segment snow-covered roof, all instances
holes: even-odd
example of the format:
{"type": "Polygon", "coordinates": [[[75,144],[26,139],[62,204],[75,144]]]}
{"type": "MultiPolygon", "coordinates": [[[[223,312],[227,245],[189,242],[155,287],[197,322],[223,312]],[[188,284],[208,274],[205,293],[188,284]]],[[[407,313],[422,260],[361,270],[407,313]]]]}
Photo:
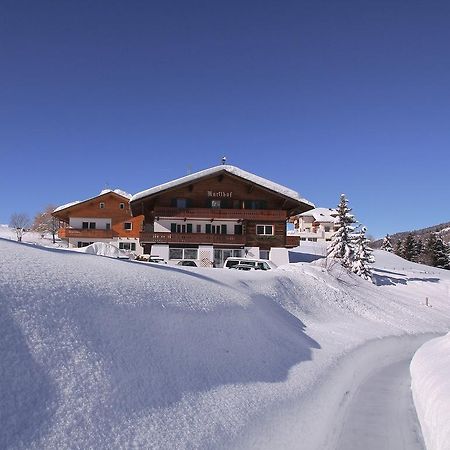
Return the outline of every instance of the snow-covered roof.
{"type": "Polygon", "coordinates": [[[154,187],[140,192],[132,196],[131,201],[134,201],[178,186],[187,183],[193,182],[201,178],[219,173],[224,171],[247,180],[279,194],[314,207],[314,204],[303,198],[295,191],[286,187],[231,165],[221,165],[203,170],[171,181],[154,187]]]}
{"type": "Polygon", "coordinates": [[[121,196],[126,198],[129,200],[131,199],[132,195],[122,190],[118,189],[113,190],[109,189],[103,189],[99,194],[95,196],[81,201],[79,200],[68,203],[60,206],[56,208],[53,212],[54,213],[68,208],[78,204],[92,200],[102,195],[109,193],[114,193],[121,196]]]}
{"type": "Polygon", "coordinates": [[[336,220],[337,212],[335,209],[329,208],[316,208],[300,214],[298,215],[301,217],[313,217],[315,221],[320,222],[329,222],[334,223],[336,220]]]}

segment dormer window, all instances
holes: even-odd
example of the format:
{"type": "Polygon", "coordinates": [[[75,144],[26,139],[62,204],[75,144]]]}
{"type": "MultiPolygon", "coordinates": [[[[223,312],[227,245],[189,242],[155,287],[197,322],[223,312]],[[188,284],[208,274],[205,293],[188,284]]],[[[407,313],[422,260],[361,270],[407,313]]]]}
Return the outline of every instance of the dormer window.
{"type": "Polygon", "coordinates": [[[106,208],[105,207],[105,203],[104,202],[100,202],[99,204],[99,208],[102,209],[106,208]]]}
{"type": "Polygon", "coordinates": [[[132,230],[132,223],[130,222],[124,222],[124,230],[132,230]]]}
{"type": "Polygon", "coordinates": [[[120,209],[124,209],[125,208],[125,204],[124,203],[120,203],[119,206],[120,209]]]}

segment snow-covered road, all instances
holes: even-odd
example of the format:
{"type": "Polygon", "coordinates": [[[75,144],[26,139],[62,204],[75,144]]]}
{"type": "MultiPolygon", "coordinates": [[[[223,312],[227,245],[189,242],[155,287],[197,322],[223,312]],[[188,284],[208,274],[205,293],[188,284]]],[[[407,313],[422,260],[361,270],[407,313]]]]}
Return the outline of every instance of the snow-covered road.
{"type": "Polygon", "coordinates": [[[398,362],[392,363],[382,368],[366,379],[360,387],[349,405],[338,444],[337,450],[345,450],[361,449],[368,450],[423,450],[424,446],[420,428],[413,402],[411,391],[411,379],[409,369],[411,358],[408,358],[398,362]]]}

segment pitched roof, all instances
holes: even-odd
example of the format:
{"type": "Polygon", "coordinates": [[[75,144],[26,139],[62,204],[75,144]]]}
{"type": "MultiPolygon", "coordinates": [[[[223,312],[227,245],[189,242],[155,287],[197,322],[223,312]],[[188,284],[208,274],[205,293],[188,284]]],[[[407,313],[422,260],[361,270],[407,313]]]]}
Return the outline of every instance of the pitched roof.
{"type": "Polygon", "coordinates": [[[336,220],[337,212],[335,209],[329,208],[316,208],[300,214],[298,215],[302,217],[308,216],[309,217],[313,217],[315,221],[320,222],[329,222],[334,223],[336,220]]]}
{"type": "Polygon", "coordinates": [[[132,196],[132,195],[126,192],[119,189],[112,190],[110,189],[104,189],[99,194],[95,196],[81,201],[79,200],[68,203],[60,206],[56,208],[53,212],[54,213],[58,212],[76,205],[82,203],[93,200],[101,196],[109,193],[113,193],[120,196],[125,198],[129,201],[132,196]]]}
{"type": "Polygon", "coordinates": [[[303,198],[296,192],[286,187],[231,165],[221,165],[203,170],[171,181],[140,192],[132,196],[131,202],[150,196],[175,187],[195,181],[201,178],[216,174],[222,172],[226,172],[244,179],[277,193],[294,200],[308,205],[314,207],[314,204],[303,198]]]}

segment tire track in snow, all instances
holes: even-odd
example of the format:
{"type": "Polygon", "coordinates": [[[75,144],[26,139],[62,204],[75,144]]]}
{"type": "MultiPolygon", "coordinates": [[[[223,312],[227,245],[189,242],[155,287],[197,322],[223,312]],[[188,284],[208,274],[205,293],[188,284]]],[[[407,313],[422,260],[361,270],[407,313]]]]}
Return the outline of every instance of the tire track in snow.
{"type": "Polygon", "coordinates": [[[337,447],[338,450],[424,450],[424,445],[420,427],[413,402],[411,391],[411,379],[409,369],[411,357],[383,367],[368,378],[360,385],[347,410],[337,447]]]}

